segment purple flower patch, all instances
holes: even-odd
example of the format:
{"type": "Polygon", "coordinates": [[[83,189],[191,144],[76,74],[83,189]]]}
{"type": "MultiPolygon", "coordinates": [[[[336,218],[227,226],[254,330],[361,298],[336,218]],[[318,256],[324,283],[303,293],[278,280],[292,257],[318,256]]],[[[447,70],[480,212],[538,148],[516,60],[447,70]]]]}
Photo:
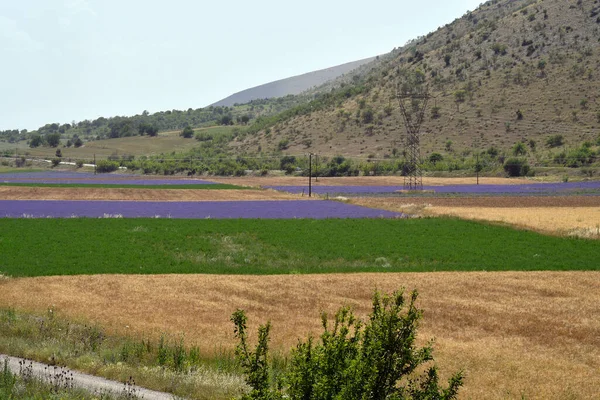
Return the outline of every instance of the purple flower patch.
{"type": "Polygon", "coordinates": [[[18,173],[4,173],[0,174],[0,183],[30,183],[53,184],[105,184],[152,185],[184,185],[189,184],[193,185],[206,184],[214,184],[215,182],[205,180],[189,178],[174,178],[146,177],[138,175],[126,174],[101,174],[95,175],[91,173],[63,172],[48,171],[46,172],[18,173]]]}
{"type": "Polygon", "coordinates": [[[305,201],[301,200],[281,201],[252,201],[166,202],[122,201],[56,201],[34,200],[0,200],[0,217],[13,218],[68,218],[72,217],[113,218],[152,218],[156,217],[165,218],[188,218],[195,219],[214,218],[218,219],[231,218],[256,218],[279,219],[308,218],[314,219],[337,218],[401,218],[403,214],[395,212],[374,209],[333,201],[305,201]]]}

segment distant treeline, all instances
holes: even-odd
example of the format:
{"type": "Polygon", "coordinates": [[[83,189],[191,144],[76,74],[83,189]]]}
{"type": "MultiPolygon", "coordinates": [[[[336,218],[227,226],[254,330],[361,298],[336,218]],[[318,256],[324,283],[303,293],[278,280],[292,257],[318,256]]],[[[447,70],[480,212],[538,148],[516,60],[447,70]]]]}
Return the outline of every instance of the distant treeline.
{"type": "Polygon", "coordinates": [[[55,134],[60,134],[62,138],[78,137],[95,140],[142,135],[156,136],[159,132],[181,130],[188,126],[195,128],[218,125],[247,125],[257,118],[276,114],[310,100],[307,96],[288,96],[271,99],[258,99],[245,104],[237,104],[232,107],[222,106],[211,106],[204,108],[183,110],[171,110],[158,112],[151,114],[147,111],[137,115],[127,117],[123,116],[117,116],[108,118],[102,117],[92,120],[86,120],[62,124],[58,123],[49,123],[33,131],[15,129],[11,130],[0,131],[0,140],[11,143],[23,140],[29,140],[36,135],[43,137],[55,134]]]}

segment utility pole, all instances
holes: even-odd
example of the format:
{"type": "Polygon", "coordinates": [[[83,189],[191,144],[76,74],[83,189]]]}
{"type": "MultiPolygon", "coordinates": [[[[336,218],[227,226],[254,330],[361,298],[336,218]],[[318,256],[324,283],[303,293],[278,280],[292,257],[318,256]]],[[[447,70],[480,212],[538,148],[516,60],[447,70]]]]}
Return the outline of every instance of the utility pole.
{"type": "Polygon", "coordinates": [[[97,173],[96,168],[96,156],[94,152],[94,175],[98,174],[97,173]]]}
{"type": "Polygon", "coordinates": [[[479,185],[479,168],[480,170],[479,161],[479,153],[477,153],[476,158],[476,164],[475,169],[476,167],[476,175],[477,183],[475,184],[479,185]]]}
{"type": "Polygon", "coordinates": [[[309,185],[308,196],[311,197],[312,193],[312,153],[309,153],[309,163],[308,167],[309,175],[309,185]]]}
{"type": "Polygon", "coordinates": [[[404,188],[407,190],[423,190],[420,154],[420,128],[423,121],[428,101],[430,96],[426,88],[418,87],[414,87],[406,89],[399,87],[397,94],[400,107],[407,133],[407,149],[408,157],[407,174],[404,180],[404,188]]]}

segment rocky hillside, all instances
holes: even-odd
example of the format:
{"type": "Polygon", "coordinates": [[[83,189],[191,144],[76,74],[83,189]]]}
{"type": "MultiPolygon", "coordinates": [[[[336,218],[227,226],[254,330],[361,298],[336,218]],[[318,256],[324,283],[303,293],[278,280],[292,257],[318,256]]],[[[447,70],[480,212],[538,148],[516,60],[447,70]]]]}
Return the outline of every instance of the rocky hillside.
{"type": "Polygon", "coordinates": [[[423,153],[462,153],[493,148],[508,150],[518,142],[526,143],[529,157],[541,157],[548,152],[546,142],[560,134],[568,147],[588,141],[595,143],[600,132],[600,0],[491,0],[436,31],[384,56],[360,77],[341,82],[331,94],[296,112],[289,112],[232,144],[236,150],[246,153],[283,149],[290,154],[313,152],[325,155],[340,154],[359,157],[387,157],[402,151],[405,130],[396,95],[398,85],[404,77],[415,74],[424,78],[432,96],[422,128],[423,153]]]}
{"type": "Polygon", "coordinates": [[[303,92],[322,85],[327,82],[349,73],[357,68],[374,60],[373,57],[312,72],[272,82],[241,91],[232,95],[211,105],[214,106],[225,106],[230,107],[236,104],[243,104],[258,99],[266,99],[299,94],[303,92]]]}

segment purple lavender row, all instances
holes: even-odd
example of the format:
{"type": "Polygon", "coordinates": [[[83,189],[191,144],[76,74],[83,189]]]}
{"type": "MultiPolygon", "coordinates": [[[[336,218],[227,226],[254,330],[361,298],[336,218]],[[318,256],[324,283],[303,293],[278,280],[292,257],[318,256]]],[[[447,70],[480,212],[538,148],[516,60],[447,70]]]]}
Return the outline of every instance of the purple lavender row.
{"type": "Polygon", "coordinates": [[[58,184],[91,184],[114,185],[124,184],[129,185],[190,185],[215,184],[215,182],[197,179],[117,179],[95,178],[89,179],[4,179],[0,176],[0,183],[7,183],[58,184]]]}
{"type": "MultiPolygon", "coordinates": [[[[581,190],[600,190],[600,181],[588,181],[584,182],[548,183],[541,183],[518,185],[458,185],[436,186],[424,186],[423,189],[437,193],[534,193],[561,192],[581,190]]],[[[312,191],[318,194],[369,193],[393,193],[403,190],[403,186],[313,186],[312,191]]],[[[308,186],[264,186],[268,188],[293,193],[297,193],[308,192],[308,186]]]]}
{"type": "Polygon", "coordinates": [[[289,219],[298,218],[324,219],[329,218],[401,218],[404,214],[368,208],[334,201],[304,201],[300,200],[286,201],[236,201],[214,202],[154,202],[132,201],[55,201],[33,200],[0,200],[0,217],[13,218],[68,218],[72,217],[113,218],[138,218],[142,217],[153,218],[188,218],[197,219],[214,218],[218,219],[237,218],[289,219]]]}
{"type": "Polygon", "coordinates": [[[182,178],[184,179],[170,178],[160,178],[140,177],[139,175],[125,174],[101,174],[95,175],[92,173],[45,171],[47,172],[0,173],[0,183],[31,183],[54,184],[121,184],[144,185],[174,185],[197,184],[214,184],[214,182],[198,179],[182,178]]]}
{"type": "MultiPolygon", "coordinates": [[[[86,172],[71,172],[49,171],[42,171],[38,172],[26,172],[4,173],[0,173],[0,180],[5,179],[66,179],[89,178],[93,178],[99,176],[92,173],[86,172]]],[[[116,177],[121,177],[126,178],[131,177],[135,177],[135,175],[129,174],[120,174],[118,175],[113,174],[105,176],[116,177]]]]}

